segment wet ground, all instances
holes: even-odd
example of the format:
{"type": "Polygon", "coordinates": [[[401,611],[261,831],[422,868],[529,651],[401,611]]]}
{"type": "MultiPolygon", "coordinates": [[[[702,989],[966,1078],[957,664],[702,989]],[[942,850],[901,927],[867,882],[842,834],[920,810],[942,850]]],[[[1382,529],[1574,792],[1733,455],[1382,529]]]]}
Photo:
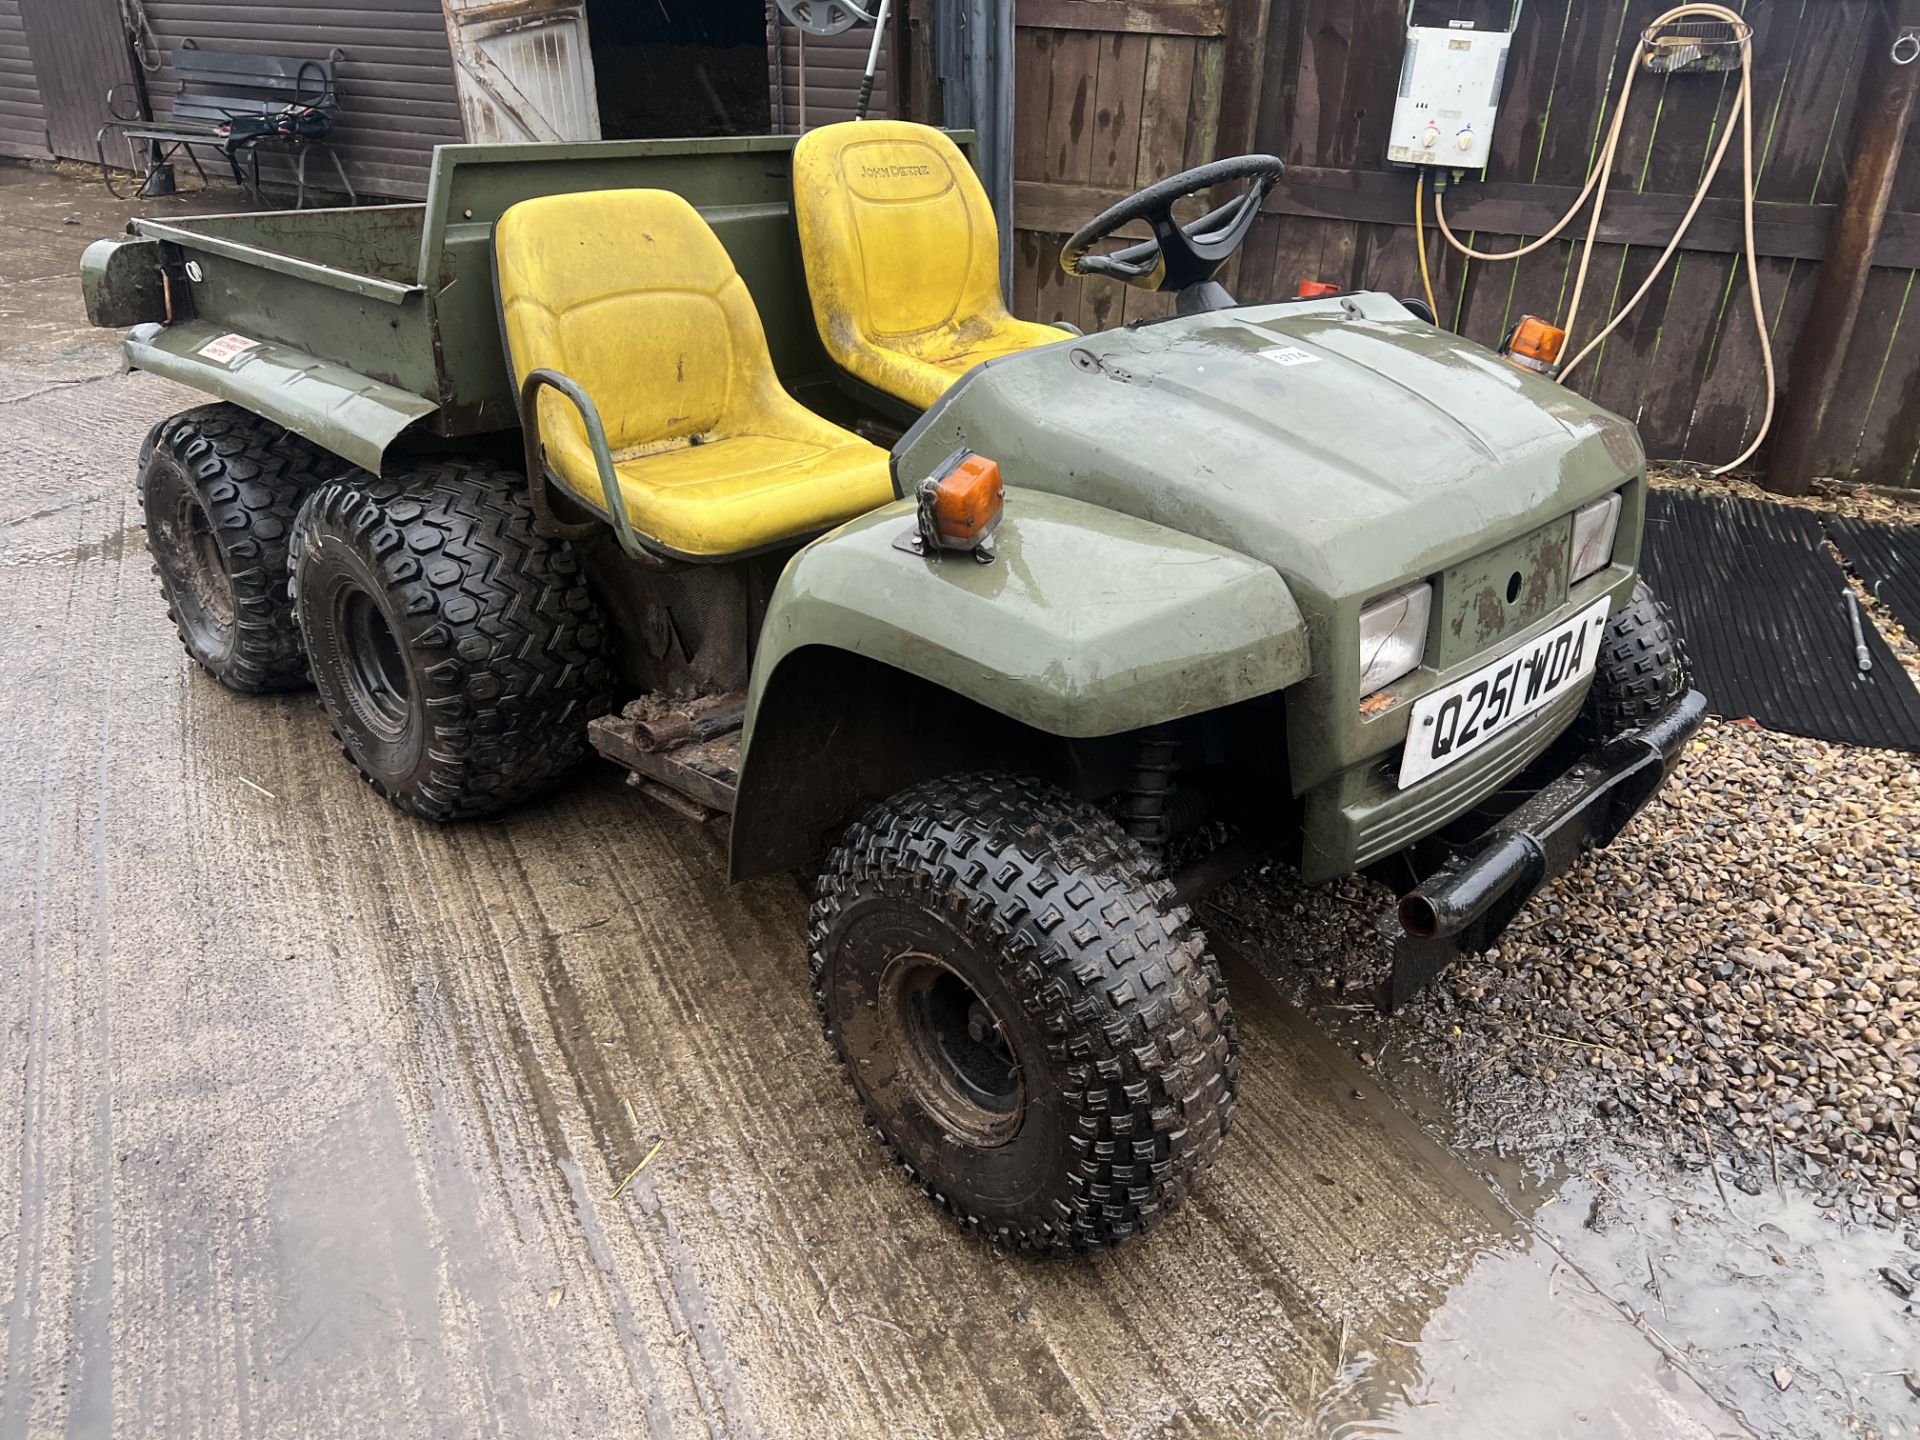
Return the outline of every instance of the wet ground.
{"type": "MultiPolygon", "coordinates": [[[[1676,1436],[1844,1433],[1825,1397],[1867,1370],[1894,1371],[1905,1318],[1863,1308],[1864,1286],[1813,1279],[1824,1263],[1859,1270],[1791,1197],[1737,1194],[1724,1223],[1634,1155],[1573,1166],[1515,1165],[1467,1135],[1420,1057],[1366,1069],[1336,1010],[1301,1011],[1299,977],[1274,953],[1228,954],[1246,1055],[1242,1102],[1223,1166],[1195,1203],[1142,1243],[1080,1264],[1012,1259],[963,1236],[895,1174],[863,1132],[821,1040],[802,974],[803,891],[788,878],[728,887],[721,840],[591,769],[546,802],[493,822],[434,829],[380,805],[337,754],[311,696],[251,700],[224,692],[187,664],[157,601],[137,525],[131,461],[148,425],[198,398],[151,377],[117,375],[112,335],[85,329],[73,274],[84,241],[117,230],[119,209],[80,181],[0,167],[0,1262],[0,1437],[129,1435],[1676,1436]],[[1799,1336],[1819,1354],[1784,1392],[1768,1377],[1799,1336]]],[[[1843,1413],[1880,1411],[1893,1379],[1843,1413]]]]}
{"type": "MultiPolygon", "coordinates": [[[[1367,1417],[1334,1432],[1344,1437],[1472,1433],[1419,1414],[1423,1400],[1463,1403],[1450,1387],[1479,1384],[1489,1369],[1514,1379],[1491,1349],[1507,1324],[1523,1346],[1548,1344],[1557,1308],[1514,1278],[1526,1264],[1547,1269],[1546,1296],[1581,1307],[1603,1299],[1657,1345],[1667,1360],[1762,1435],[1896,1437],[1920,1435],[1912,1271],[1919,1259],[1913,1232],[1823,1194],[1818,1172],[1791,1153],[1741,1157],[1704,1127],[1624,1104],[1617,1078],[1580,1062],[1600,1047],[1573,1034],[1521,1035],[1522,1016],[1458,1003],[1451,990],[1486,985],[1487,961],[1462,966],[1410,1008],[1386,1019],[1345,991],[1346,962],[1323,963],[1327,945],[1359,950],[1356,934],[1387,895],[1361,880],[1321,891],[1275,874],[1238,881],[1204,908],[1212,933],[1254,960],[1262,973],[1422,1131],[1438,1139],[1513,1210],[1529,1243],[1482,1254],[1421,1331],[1414,1387],[1406,1387],[1388,1350],[1351,1369],[1322,1412],[1367,1417]],[[1540,1038],[1556,1053],[1542,1063],[1540,1038]]],[[[1536,1434],[1526,1417],[1553,1412],[1551,1363],[1500,1396],[1513,1401],[1486,1433],[1536,1434]]],[[[1646,842],[1637,824],[1616,845],[1646,842]]]]}

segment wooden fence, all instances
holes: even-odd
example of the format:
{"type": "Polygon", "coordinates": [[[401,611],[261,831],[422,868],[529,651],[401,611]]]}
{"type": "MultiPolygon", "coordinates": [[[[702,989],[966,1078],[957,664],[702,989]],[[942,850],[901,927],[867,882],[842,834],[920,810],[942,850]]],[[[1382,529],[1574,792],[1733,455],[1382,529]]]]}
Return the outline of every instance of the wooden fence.
{"type": "MultiPolygon", "coordinates": [[[[1304,278],[1406,295],[1419,293],[1412,176],[1384,162],[1407,16],[1405,0],[1016,0],[1015,305],[1025,315],[1098,328],[1166,311],[1164,299],[1058,271],[1062,236],[1125,192],[1214,155],[1256,149],[1279,154],[1292,168],[1267,204],[1229,281],[1242,300],[1284,297],[1304,278]]],[[[1885,0],[1735,0],[1753,27],[1759,270],[1782,386],[1790,384],[1793,343],[1807,314],[1832,215],[1846,182],[1855,108],[1888,25],[1885,0]]],[[[1576,195],[1598,146],[1632,38],[1669,4],[1660,0],[1417,0],[1415,22],[1442,25],[1455,18],[1514,31],[1490,170],[1449,193],[1448,216],[1477,249],[1506,250],[1542,232],[1576,195]]],[[[1719,461],[1740,452],[1765,403],[1742,251],[1738,138],[1685,245],[1639,309],[1574,378],[1574,387],[1637,422],[1652,455],[1719,461]]],[[[1887,485],[1920,485],[1920,161],[1920,124],[1910,135],[1820,460],[1821,472],[1887,485]]],[[[1646,276],[1695,188],[1737,96],[1737,75],[1642,76],[1636,81],[1577,331],[1590,336],[1646,276]]],[[[1558,317],[1570,294],[1577,244],[1560,239],[1516,263],[1469,262],[1428,233],[1443,322],[1489,345],[1523,312],[1558,317]]]]}

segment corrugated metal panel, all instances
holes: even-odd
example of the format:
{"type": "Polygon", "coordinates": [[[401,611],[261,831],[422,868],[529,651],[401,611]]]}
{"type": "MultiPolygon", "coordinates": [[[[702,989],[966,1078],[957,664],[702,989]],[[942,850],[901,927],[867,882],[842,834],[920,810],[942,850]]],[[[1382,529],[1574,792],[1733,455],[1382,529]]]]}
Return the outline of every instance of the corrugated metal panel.
{"type": "MultiPolygon", "coordinates": [[[[354,184],[364,194],[417,198],[424,195],[434,145],[464,139],[444,16],[437,0],[290,0],[263,6],[251,0],[145,0],[145,8],[168,64],[149,79],[156,110],[164,114],[175,85],[170,64],[173,48],[189,38],[202,50],[322,57],[337,46],[346,56],[335,64],[340,101],[332,138],[354,184]]],[[[309,164],[309,177],[325,184],[327,167],[309,164]]]]}
{"type": "Polygon", "coordinates": [[[42,98],[35,76],[18,0],[0,0],[0,155],[34,158],[49,157],[42,98]]]}
{"type": "Polygon", "coordinates": [[[40,94],[48,140],[56,156],[85,160],[95,155],[94,136],[107,117],[108,91],[133,81],[133,63],[117,0],[22,0],[20,12],[40,94]]]}
{"type": "MultiPolygon", "coordinates": [[[[871,26],[858,26],[833,37],[806,36],[804,44],[805,66],[805,128],[852,119],[873,35],[871,26]]],[[[785,132],[800,131],[800,31],[783,19],[780,25],[780,74],[785,132]]],[[[870,116],[876,118],[893,116],[889,64],[892,41],[890,33],[879,58],[870,116]]]]}

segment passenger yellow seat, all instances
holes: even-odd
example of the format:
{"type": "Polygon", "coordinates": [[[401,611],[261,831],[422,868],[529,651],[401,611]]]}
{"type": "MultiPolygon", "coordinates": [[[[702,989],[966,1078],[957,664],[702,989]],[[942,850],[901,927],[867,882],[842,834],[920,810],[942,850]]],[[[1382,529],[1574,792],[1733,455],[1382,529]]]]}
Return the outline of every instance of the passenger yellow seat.
{"type": "MultiPolygon", "coordinates": [[[[886,452],[805,409],[786,393],[775,374],[754,302],[717,236],[686,199],[669,192],[637,189],[581,192],[530,199],[510,207],[495,227],[495,259],[508,346],[517,381],[538,367],[556,370],[584,386],[601,414],[625,505],[637,531],[668,552],[699,559],[736,554],[823,530],[892,499],[886,452]]],[[[546,388],[537,396],[538,420],[549,464],[562,483],[599,508],[606,505],[585,425],[565,396],[546,388]]]]}
{"type": "Polygon", "coordinates": [[[1014,319],[1006,309],[1000,286],[998,230],[987,196],[964,156],[945,134],[927,127],[898,121],[862,121],[825,126],[807,133],[795,147],[792,164],[796,222],[818,331],[832,359],[855,378],[921,409],[931,406],[962,373],[981,361],[1069,338],[1057,329],[1014,319]]]}

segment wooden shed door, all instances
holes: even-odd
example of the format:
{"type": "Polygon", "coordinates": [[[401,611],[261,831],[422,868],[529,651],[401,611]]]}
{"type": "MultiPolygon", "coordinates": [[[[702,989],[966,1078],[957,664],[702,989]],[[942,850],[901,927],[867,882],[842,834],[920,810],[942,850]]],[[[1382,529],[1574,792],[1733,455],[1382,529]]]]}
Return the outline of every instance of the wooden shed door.
{"type": "Polygon", "coordinates": [[[1013,143],[1015,253],[1012,304],[1018,314],[1045,322],[1067,319],[1091,333],[1142,316],[1170,313],[1173,301],[1099,277],[1080,280],[1060,271],[1058,257],[1065,237],[1115,201],[1169,174],[1248,148],[1257,104],[1267,5],[1258,0],[1019,0],[1015,7],[1015,107],[1013,143]]]}
{"type": "Polygon", "coordinates": [[[584,0],[443,0],[454,61],[456,83],[467,140],[475,142],[572,141],[600,139],[599,110],[584,0]]]}
{"type": "Polygon", "coordinates": [[[117,0],[20,0],[20,13],[40,93],[50,149],[56,157],[92,160],[95,156],[95,134],[108,118],[107,96],[112,88],[133,83],[132,59],[117,0]]]}

